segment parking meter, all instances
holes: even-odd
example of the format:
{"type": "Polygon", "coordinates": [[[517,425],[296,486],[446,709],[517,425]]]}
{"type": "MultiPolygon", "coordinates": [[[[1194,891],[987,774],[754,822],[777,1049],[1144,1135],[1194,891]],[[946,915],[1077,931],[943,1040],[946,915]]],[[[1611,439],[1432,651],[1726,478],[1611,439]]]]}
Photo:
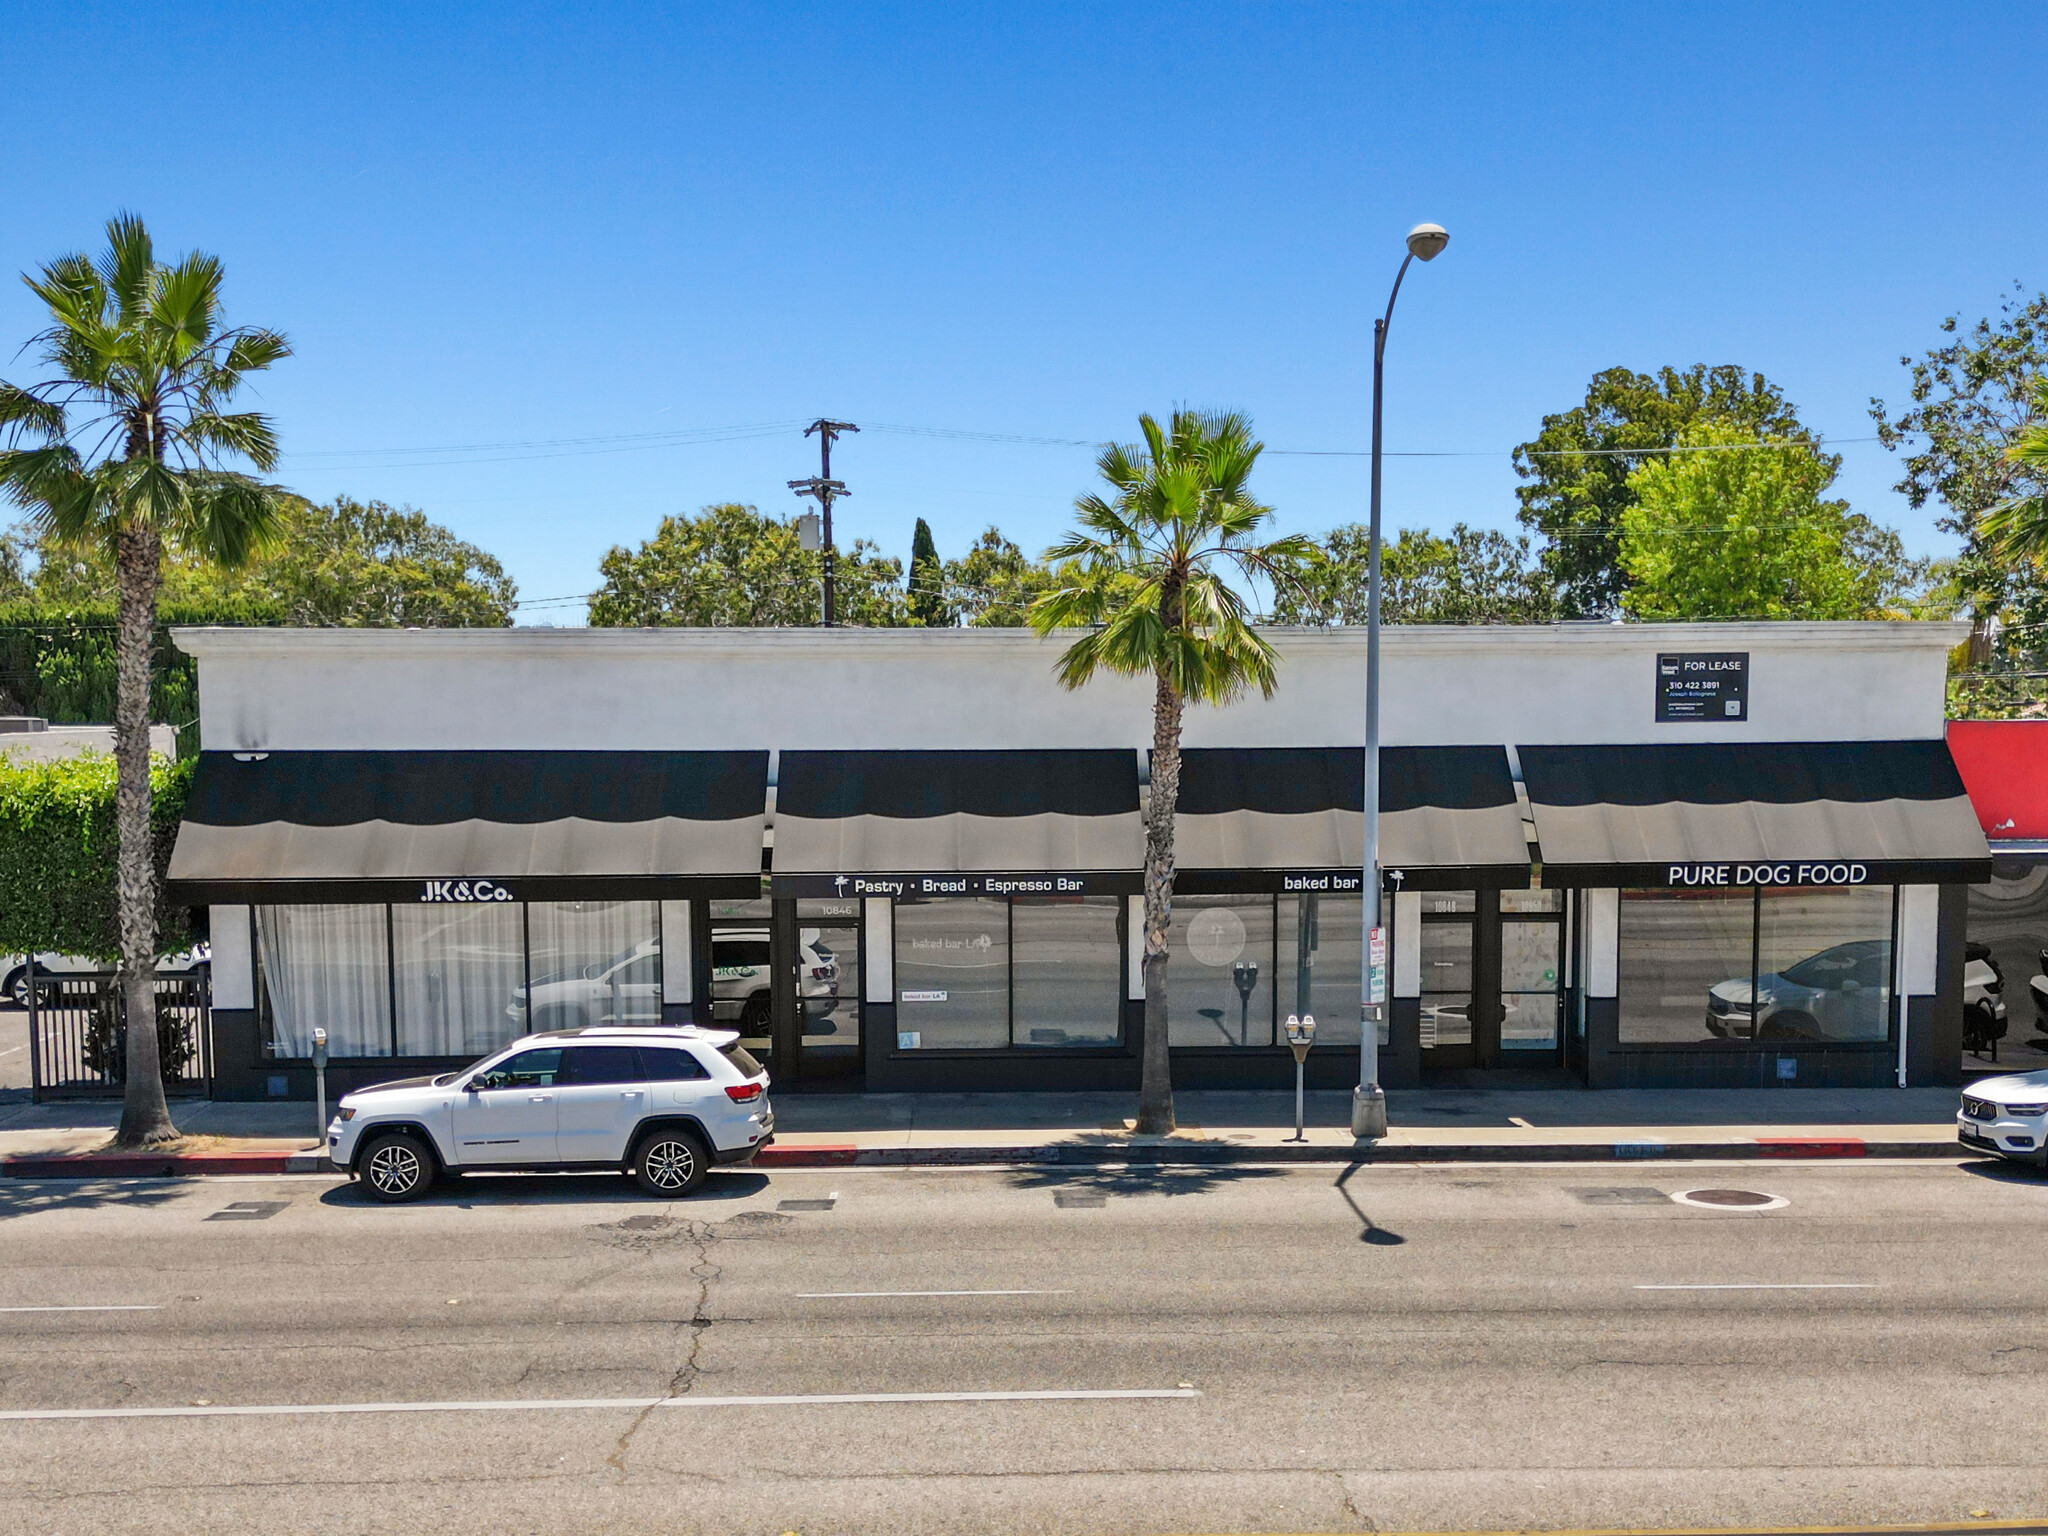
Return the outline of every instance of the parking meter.
{"type": "Polygon", "coordinates": [[[1241,1001],[1240,1046],[1248,1045],[1248,1013],[1249,1001],[1256,988],[1258,977],[1258,964],[1254,961],[1242,961],[1233,965],[1232,976],[1241,1001]]]}
{"type": "Polygon", "coordinates": [[[328,1059],[328,1036],[324,1028],[315,1027],[312,1032],[312,1061],[316,1076],[316,1092],[318,1107],[318,1118],[317,1131],[320,1147],[324,1152],[327,1138],[327,1124],[325,1082],[325,1071],[328,1059]]]}
{"type": "Polygon", "coordinates": [[[1316,1025],[1312,1014],[1299,1017],[1289,1014],[1285,1024],[1285,1034],[1296,1063],[1296,1116],[1295,1141],[1305,1141],[1304,1118],[1304,1078],[1306,1057],[1315,1039],[1316,1025]]]}

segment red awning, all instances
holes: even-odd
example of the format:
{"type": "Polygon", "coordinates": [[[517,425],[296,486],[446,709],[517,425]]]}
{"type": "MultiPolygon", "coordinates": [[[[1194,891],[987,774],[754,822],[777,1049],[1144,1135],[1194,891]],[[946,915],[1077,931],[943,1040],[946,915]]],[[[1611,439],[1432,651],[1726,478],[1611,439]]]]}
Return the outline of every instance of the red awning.
{"type": "Polygon", "coordinates": [[[1990,721],[1950,721],[1946,738],[1983,830],[1994,845],[2001,842],[2048,840],[2048,720],[1998,720],[1990,721]]]}

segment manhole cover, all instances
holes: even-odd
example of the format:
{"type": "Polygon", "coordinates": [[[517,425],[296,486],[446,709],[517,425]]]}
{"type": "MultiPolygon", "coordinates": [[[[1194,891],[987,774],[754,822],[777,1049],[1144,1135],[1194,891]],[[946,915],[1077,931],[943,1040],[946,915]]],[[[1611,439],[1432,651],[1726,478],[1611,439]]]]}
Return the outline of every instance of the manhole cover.
{"type": "Polygon", "coordinates": [[[1785,1198],[1755,1191],[1728,1189],[1699,1189],[1672,1194],[1671,1199],[1682,1204],[1711,1209],[1767,1210],[1781,1208],[1789,1204],[1785,1198]]]}

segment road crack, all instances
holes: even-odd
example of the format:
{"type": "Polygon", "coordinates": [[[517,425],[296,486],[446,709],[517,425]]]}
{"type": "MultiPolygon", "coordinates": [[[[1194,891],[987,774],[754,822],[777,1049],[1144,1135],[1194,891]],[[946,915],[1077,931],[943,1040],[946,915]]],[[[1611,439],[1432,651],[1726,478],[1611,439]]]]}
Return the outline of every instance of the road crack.
{"type": "Polygon", "coordinates": [[[681,1360],[670,1379],[663,1397],[641,1409],[618,1439],[606,1461],[624,1481],[627,1471],[626,1460],[632,1441],[651,1414],[668,1401],[687,1395],[697,1382],[705,1340],[715,1320],[709,1314],[710,1289],[722,1272],[710,1253],[715,1236],[711,1224],[695,1221],[681,1223],[681,1234],[695,1251],[689,1274],[696,1282],[696,1294],[691,1315],[678,1323],[687,1342],[681,1360]]]}

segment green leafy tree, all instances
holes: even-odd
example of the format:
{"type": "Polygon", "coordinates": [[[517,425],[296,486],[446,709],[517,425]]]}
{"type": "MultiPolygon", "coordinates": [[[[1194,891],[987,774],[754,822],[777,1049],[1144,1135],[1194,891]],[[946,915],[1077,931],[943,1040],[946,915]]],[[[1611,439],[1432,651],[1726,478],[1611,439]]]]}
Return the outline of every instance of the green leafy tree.
{"type": "MultiPolygon", "coordinates": [[[[666,517],[653,537],[632,550],[616,545],[599,563],[603,585],[590,604],[589,621],[593,626],[797,627],[818,623],[822,565],[820,552],[802,550],[794,516],[777,520],[748,505],[728,503],[705,507],[696,517],[666,517]]],[[[863,539],[839,555],[835,568],[838,618],[849,626],[888,627],[908,624],[902,564],[863,539]]]]}
{"type": "Polygon", "coordinates": [[[1623,511],[1619,562],[1631,580],[1621,599],[1628,616],[1641,620],[1773,619],[1859,619],[1896,613],[1905,588],[1925,570],[1906,561],[1895,535],[1850,512],[1845,501],[1822,499],[1839,469],[1839,458],[1804,448],[1767,447],[1731,422],[1709,420],[1689,427],[1679,438],[1680,451],[1643,465],[1630,477],[1636,503],[1623,511]]]}
{"type": "Polygon", "coordinates": [[[1039,596],[1061,584],[1061,576],[1044,562],[1033,560],[992,525],[981,534],[963,558],[945,564],[945,586],[953,609],[972,627],[1025,627],[1029,605],[1039,596]]]}
{"type": "Polygon", "coordinates": [[[240,461],[267,472],[278,458],[274,428],[263,415],[226,410],[247,377],[290,355],[286,340],[270,330],[224,327],[220,310],[221,262],[195,252],[170,265],[159,263],[141,219],[122,214],[108,223],[108,248],[98,260],[68,254],[24,279],[52,320],[32,342],[51,377],[27,386],[0,383],[0,487],[60,544],[94,548],[111,561],[116,583],[117,908],[120,924],[120,980],[126,1011],[129,1068],[117,1145],[142,1146],[176,1139],[160,1079],[154,989],[158,883],[152,855],[149,739],[150,651],[166,546],[228,568],[240,566],[271,536],[286,512],[286,493],[226,466],[240,461]]]}
{"type": "MultiPolygon", "coordinates": [[[[1444,537],[1419,529],[1403,529],[1394,541],[1382,545],[1382,619],[1392,624],[1536,624],[1557,618],[1557,603],[1549,575],[1532,554],[1528,537],[1472,528],[1460,522],[1444,537]]],[[[1274,623],[1320,626],[1364,624],[1367,615],[1369,531],[1362,523],[1336,527],[1321,541],[1323,557],[1276,593],[1271,615],[1274,623]]]]}
{"type": "Polygon", "coordinates": [[[1650,375],[1616,367],[1595,375],[1580,406],[1545,417],[1537,436],[1514,450],[1515,472],[1529,483],[1517,489],[1522,524],[1549,539],[1541,558],[1557,590],[1563,617],[1609,617],[1616,611],[1630,579],[1619,558],[1623,513],[1636,502],[1631,475],[1677,443],[1682,432],[1701,419],[1725,421],[1764,441],[1813,441],[1780,390],[1761,376],[1733,366],[1695,366],[1682,370],[1667,366],[1650,375]]]}
{"type": "Polygon", "coordinates": [[[920,517],[915,524],[905,606],[912,622],[927,627],[949,627],[956,621],[946,588],[944,567],[938,555],[933,537],[926,521],[920,517]]]}
{"type": "Polygon", "coordinates": [[[2048,560],[2048,492],[2040,488],[2048,482],[2048,373],[2033,380],[2033,420],[2015,435],[2004,456],[2015,470],[2015,479],[2025,481],[2005,501],[1980,516],[1978,528],[1981,540],[1989,554],[2006,562],[2024,562],[2037,570],[2048,560]]]}
{"type": "Polygon", "coordinates": [[[1947,571],[1949,592],[1975,619],[1971,640],[1951,671],[1951,713],[1998,715],[2039,707],[2039,681],[2023,675],[2048,669],[2048,567],[2028,556],[2021,533],[2027,505],[2048,494],[2048,464],[2018,449],[2042,419],[2038,391],[2048,372],[2048,292],[2028,298],[2017,285],[1997,313],[1964,330],[1957,315],[1944,319],[1939,328],[1949,339],[1917,358],[1900,357],[1908,373],[1908,400],[1896,410],[1874,397],[1870,408],[1881,442],[1903,456],[1897,489],[1916,510],[1934,501],[1943,509],[1937,525],[1962,539],[1962,550],[1947,571]]]}
{"type": "Polygon", "coordinates": [[[1250,477],[1262,448],[1242,415],[1181,411],[1163,429],[1149,414],[1139,417],[1143,445],[1110,445],[1096,463],[1109,494],[1089,493],[1075,502],[1080,527],[1048,552],[1048,560],[1074,562],[1068,579],[1030,604],[1029,623],[1041,635],[1080,629],[1061,655],[1056,674],[1067,689],[1081,688],[1100,671],[1152,678],[1154,686],[1153,740],[1144,881],[1144,977],[1146,992],[1138,1134],[1167,1135],[1175,1126],[1168,1042],[1167,965],[1182,724],[1188,704],[1224,704],[1254,686],[1269,698],[1277,685],[1277,653],[1252,627],[1246,599],[1230,578],[1286,583],[1316,553],[1311,541],[1296,535],[1261,543],[1258,536],[1273,513],[1250,495],[1250,477]]]}
{"type": "Polygon", "coordinates": [[[0,530],[0,603],[20,601],[30,595],[26,557],[33,543],[13,530],[0,530]]]}
{"type": "MultiPolygon", "coordinates": [[[[415,509],[342,497],[322,506],[291,497],[268,546],[240,569],[223,569],[191,551],[166,556],[162,599],[183,606],[274,609],[273,622],[316,627],[489,627],[509,625],[517,601],[515,585],[497,560],[415,509]]],[[[113,573],[101,551],[69,548],[46,538],[38,542],[30,587],[35,597],[56,606],[87,606],[104,601],[114,588],[113,573]]]]}

